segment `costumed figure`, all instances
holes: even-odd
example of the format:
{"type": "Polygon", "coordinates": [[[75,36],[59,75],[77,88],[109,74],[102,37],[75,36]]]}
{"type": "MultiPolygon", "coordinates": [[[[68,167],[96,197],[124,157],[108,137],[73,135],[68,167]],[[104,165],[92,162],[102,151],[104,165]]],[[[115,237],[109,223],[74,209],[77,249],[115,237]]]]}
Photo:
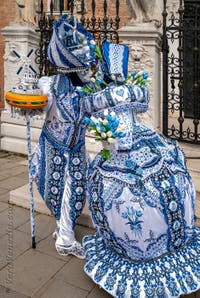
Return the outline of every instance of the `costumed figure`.
{"type": "Polygon", "coordinates": [[[93,76],[91,79],[90,66],[94,68],[94,64],[96,60],[95,52],[97,48],[94,43],[92,35],[80,24],[75,22],[73,18],[69,19],[67,15],[63,15],[57,22],[55,20],[53,34],[48,47],[48,57],[52,64],[57,67],[58,72],[64,72],[51,77],[42,77],[39,81],[39,86],[43,93],[48,95],[48,105],[46,109],[46,118],[39,141],[32,158],[32,174],[34,177],[39,191],[47,206],[55,217],[57,221],[57,227],[54,233],[56,240],[56,248],[59,254],[64,255],[73,254],[81,258],[85,257],[81,245],[76,240],[74,234],[74,229],[76,221],[84,206],[86,195],[86,168],[85,143],[85,132],[87,125],[84,121],[84,117],[110,106],[114,106],[118,104],[123,100],[131,101],[135,100],[136,94],[141,93],[141,99],[143,96],[143,90],[136,86],[117,86],[113,85],[102,90],[101,83],[97,83],[93,76]],[[121,87],[126,94],[121,95],[121,87]]]}
{"type": "MultiPolygon", "coordinates": [[[[97,155],[90,166],[88,174],[88,201],[96,231],[94,235],[86,236],[83,240],[83,245],[86,255],[86,263],[84,267],[85,272],[101,287],[115,297],[127,298],[151,297],[155,298],[176,297],[196,291],[200,288],[200,229],[194,226],[195,192],[191,178],[186,167],[184,155],[177,142],[160,135],[137,122],[136,113],[145,112],[148,107],[148,101],[141,103],[141,97],[138,93],[134,104],[121,102],[120,106],[109,109],[109,113],[124,127],[125,136],[117,141],[117,146],[110,146],[110,155],[108,159],[102,152],[97,155]]],[[[110,70],[116,68],[119,63],[119,56],[115,54],[115,46],[105,41],[103,45],[103,53],[110,70]]]]}

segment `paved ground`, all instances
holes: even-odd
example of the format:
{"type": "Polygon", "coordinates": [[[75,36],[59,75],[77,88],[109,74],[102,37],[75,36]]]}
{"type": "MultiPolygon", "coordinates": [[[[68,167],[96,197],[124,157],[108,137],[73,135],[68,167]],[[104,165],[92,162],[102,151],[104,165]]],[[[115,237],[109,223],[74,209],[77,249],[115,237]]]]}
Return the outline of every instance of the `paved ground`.
{"type": "MultiPolygon", "coordinates": [[[[52,217],[39,214],[36,214],[36,225],[37,247],[34,251],[31,247],[30,234],[29,211],[19,207],[8,205],[9,191],[26,184],[28,180],[27,168],[24,164],[24,157],[13,155],[8,155],[0,150],[0,298],[23,298],[28,297],[41,298],[109,298],[111,296],[95,285],[85,274],[83,270],[84,261],[78,259],[74,257],[61,257],[55,252],[54,243],[51,234],[55,226],[55,222],[52,217]]],[[[78,226],[76,232],[78,239],[81,240],[83,236],[94,231],[82,226],[78,226]]],[[[192,298],[196,297],[200,298],[200,292],[183,297],[192,298]]]]}

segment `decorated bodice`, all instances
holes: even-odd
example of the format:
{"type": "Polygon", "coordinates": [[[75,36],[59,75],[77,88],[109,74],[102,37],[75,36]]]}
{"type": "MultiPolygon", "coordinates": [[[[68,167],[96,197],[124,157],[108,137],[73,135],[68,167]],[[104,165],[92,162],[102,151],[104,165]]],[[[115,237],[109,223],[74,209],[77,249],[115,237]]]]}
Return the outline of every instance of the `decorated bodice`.
{"type": "Polygon", "coordinates": [[[48,94],[48,105],[46,109],[47,113],[43,129],[44,133],[51,139],[61,144],[66,147],[71,148],[79,142],[84,142],[85,136],[86,125],[84,121],[84,116],[99,113],[101,114],[105,108],[114,108],[119,116],[121,122],[130,124],[125,139],[121,142],[122,150],[131,147],[132,134],[132,130],[134,119],[132,111],[142,112],[147,110],[148,106],[149,96],[148,90],[137,86],[119,85],[119,86],[112,84],[101,90],[88,95],[79,93],[67,76],[63,75],[57,75],[53,77],[44,77],[40,79],[39,84],[40,89],[45,93],[48,94]]]}
{"type": "MultiPolygon", "coordinates": [[[[124,94],[129,91],[123,87],[125,85],[120,85],[118,90],[112,92],[112,97],[118,100],[119,104],[109,108],[109,112],[114,111],[117,119],[119,123],[123,128],[123,132],[125,133],[125,137],[121,138],[117,140],[117,147],[116,147],[119,151],[130,150],[134,143],[135,139],[135,135],[134,135],[138,125],[137,117],[137,113],[143,113],[147,111],[149,102],[149,94],[148,89],[137,86],[134,86],[134,88],[131,92],[134,90],[134,95],[133,93],[131,101],[123,100],[118,96],[122,96],[128,97],[124,94]]],[[[96,117],[102,116],[102,110],[96,114],[96,117]]],[[[129,88],[133,88],[130,85],[129,88]]]]}

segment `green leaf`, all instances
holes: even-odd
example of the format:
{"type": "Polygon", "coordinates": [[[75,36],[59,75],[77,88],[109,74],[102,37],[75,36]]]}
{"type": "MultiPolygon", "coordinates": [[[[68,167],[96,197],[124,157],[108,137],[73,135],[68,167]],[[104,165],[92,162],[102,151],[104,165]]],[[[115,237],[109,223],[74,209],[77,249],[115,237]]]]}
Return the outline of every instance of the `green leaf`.
{"type": "Polygon", "coordinates": [[[103,149],[101,153],[101,157],[107,159],[105,160],[110,160],[110,151],[105,149],[103,149]]]}
{"type": "Polygon", "coordinates": [[[103,59],[101,52],[100,47],[96,45],[94,52],[99,59],[103,59]]]}

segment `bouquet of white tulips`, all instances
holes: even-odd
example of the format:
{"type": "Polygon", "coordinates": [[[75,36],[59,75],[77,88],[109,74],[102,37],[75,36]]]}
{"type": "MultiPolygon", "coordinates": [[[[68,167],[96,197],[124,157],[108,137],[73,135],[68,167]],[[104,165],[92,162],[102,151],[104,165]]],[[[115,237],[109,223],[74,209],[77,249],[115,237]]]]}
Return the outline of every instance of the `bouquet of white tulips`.
{"type": "Polygon", "coordinates": [[[107,160],[111,159],[110,158],[110,153],[109,146],[113,144],[117,141],[118,138],[122,138],[126,135],[123,131],[123,127],[119,125],[119,120],[117,120],[116,116],[114,111],[110,113],[109,114],[107,108],[104,112],[104,116],[101,118],[96,118],[92,116],[91,118],[85,117],[84,119],[87,124],[90,131],[94,136],[95,137],[94,141],[100,141],[104,144],[104,148],[101,153],[101,157],[106,159],[107,160]]]}

